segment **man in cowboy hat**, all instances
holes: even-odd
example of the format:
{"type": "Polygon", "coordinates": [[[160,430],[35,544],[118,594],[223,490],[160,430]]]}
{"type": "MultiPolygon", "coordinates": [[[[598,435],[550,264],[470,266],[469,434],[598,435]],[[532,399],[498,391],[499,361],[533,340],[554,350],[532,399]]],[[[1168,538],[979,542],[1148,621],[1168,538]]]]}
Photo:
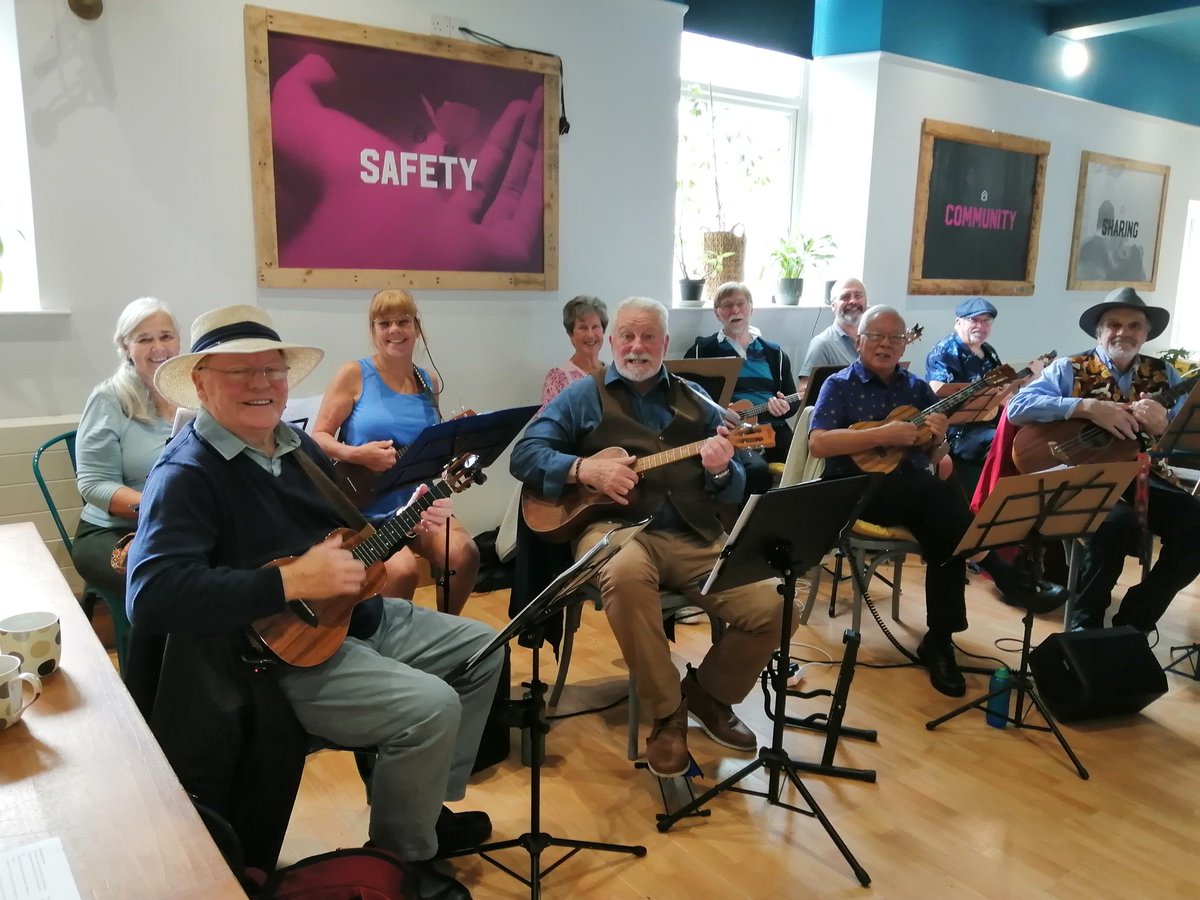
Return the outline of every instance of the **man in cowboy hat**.
{"type": "MultiPolygon", "coordinates": [[[[1096,348],[1078,356],[1058,359],[1008,403],[1008,416],[1015,425],[1084,418],[1119,438],[1133,439],[1140,433],[1155,437],[1161,435],[1186,398],[1181,398],[1170,411],[1149,395],[1181,380],[1176,369],[1157,358],[1139,354],[1144,343],[1161,335],[1170,321],[1167,309],[1150,306],[1129,286],[1115,290],[1080,316],[1079,326],[1098,341],[1096,348]]],[[[1194,535],[1200,532],[1200,502],[1161,477],[1150,477],[1147,527],[1162,539],[1160,557],[1141,582],[1128,590],[1112,624],[1127,624],[1149,633],[1178,592],[1200,574],[1200,555],[1193,550],[1194,535]]],[[[1072,628],[1101,628],[1113,589],[1123,569],[1126,552],[1134,547],[1141,530],[1132,502],[1133,486],[1086,545],[1078,600],[1071,623],[1072,628]]]]}
{"type": "MultiPolygon", "coordinates": [[[[321,601],[361,593],[365,567],[330,532],[344,524],[299,461],[303,453],[329,475],[331,464],[308,436],[280,422],[289,391],[315,369],[324,354],[320,349],[281,342],[264,310],[232,305],[203,314],[193,323],[191,352],[174,358],[156,373],[156,387],[180,407],[199,407],[199,414],[168,446],[151,476],[141,503],[138,532],[129,557],[129,615],[136,628],[154,633],[242,632],[256,619],[284,611],[286,602],[304,598],[319,611],[321,601]],[[263,567],[279,557],[295,557],[278,567],[263,567]]],[[[372,787],[370,840],[414,863],[422,897],[470,897],[463,885],[424,862],[439,854],[481,843],[491,832],[486,813],[451,813],[441,804],[463,796],[499,676],[498,654],[447,683],[449,672],[488,642],[493,632],[481,623],[413,605],[409,600],[374,597],[355,607],[347,637],[329,660],[308,668],[277,666],[274,677],[304,730],[342,746],[378,748],[372,787]]],[[[439,500],[422,515],[423,527],[442,526],[451,509],[439,500]]]]}

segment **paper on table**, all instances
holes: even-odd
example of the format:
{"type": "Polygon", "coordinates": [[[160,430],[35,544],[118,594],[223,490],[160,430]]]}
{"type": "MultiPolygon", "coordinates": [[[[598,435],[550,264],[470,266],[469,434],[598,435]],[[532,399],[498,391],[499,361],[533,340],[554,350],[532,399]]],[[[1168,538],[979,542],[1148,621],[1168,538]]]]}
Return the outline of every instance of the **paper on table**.
{"type": "Polygon", "coordinates": [[[72,875],[60,838],[54,837],[45,840],[0,852],[0,900],[80,900],[80,896],[72,875]]]}

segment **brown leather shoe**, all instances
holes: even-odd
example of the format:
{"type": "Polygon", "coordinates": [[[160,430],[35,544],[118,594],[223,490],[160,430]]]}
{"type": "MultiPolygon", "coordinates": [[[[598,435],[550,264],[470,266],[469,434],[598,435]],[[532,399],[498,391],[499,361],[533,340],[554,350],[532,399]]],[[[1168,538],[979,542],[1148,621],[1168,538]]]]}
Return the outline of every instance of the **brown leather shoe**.
{"type": "Polygon", "coordinates": [[[716,742],[728,748],[740,751],[755,751],[758,746],[757,736],[740,719],[733,711],[731,706],[722,703],[711,696],[698,680],[695,670],[689,664],[686,674],[680,685],[685,699],[687,712],[696,719],[706,733],[716,742]]]}
{"type": "Polygon", "coordinates": [[[667,717],[655,720],[652,730],[646,742],[646,761],[650,770],[659,777],[673,777],[682,775],[688,770],[690,758],[686,743],[687,725],[687,705],[685,699],[681,699],[680,705],[667,717]]]}

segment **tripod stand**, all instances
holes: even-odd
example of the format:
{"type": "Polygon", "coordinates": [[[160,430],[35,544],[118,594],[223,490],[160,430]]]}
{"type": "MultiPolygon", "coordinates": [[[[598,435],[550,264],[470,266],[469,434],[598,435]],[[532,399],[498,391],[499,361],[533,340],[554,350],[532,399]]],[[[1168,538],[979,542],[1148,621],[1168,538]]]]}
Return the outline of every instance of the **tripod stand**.
{"type": "MultiPolygon", "coordinates": [[[[806,483],[751,496],[702,592],[716,591],[774,576],[781,579],[782,619],[778,660],[788,659],[794,613],[797,576],[819,562],[861,505],[870,478],[860,477],[834,481],[806,483]],[[824,515],[815,518],[801,514],[803,510],[820,509],[824,515]]],[[[786,721],[786,664],[773,666],[775,705],[770,746],[760,748],[756,759],[679,810],[658,820],[657,830],[665,832],[681,819],[694,813],[726,789],[765,798],[770,804],[817,819],[864,887],[870,884],[870,876],[859,863],[798,775],[806,765],[793,761],[782,745],[786,721]],[[739,786],[740,782],[762,768],[768,771],[768,790],[764,792],[739,786]],[[806,809],[781,801],[783,783],[790,783],[808,805],[806,809]]]]}
{"type": "MultiPolygon", "coordinates": [[[[1031,541],[1035,584],[1040,578],[1041,542],[1043,538],[1073,538],[1093,533],[1102,523],[1136,473],[1137,462],[1088,465],[1000,479],[957,548],[957,554],[966,555],[1026,541],[1031,541]]],[[[1012,674],[1010,684],[969,702],[925,724],[928,731],[974,708],[986,712],[988,701],[1013,689],[1017,698],[1016,714],[1003,716],[1008,723],[1020,728],[1053,733],[1082,780],[1090,776],[1057,726],[1052,715],[1039,696],[1029,668],[1034,612],[1025,610],[1020,666],[1012,674]],[[1036,708],[1046,723],[1043,727],[1026,721],[1027,713],[1036,708]],[[1028,711],[1025,707],[1026,698],[1031,702],[1028,711]]]]}
{"type": "Polygon", "coordinates": [[[545,756],[545,737],[549,729],[545,713],[546,684],[540,679],[540,656],[546,622],[560,611],[581,586],[592,578],[609,558],[646,526],[647,520],[635,525],[614,528],[579,560],[551,583],[483,648],[461,666],[461,671],[467,671],[519,634],[522,644],[532,648],[531,676],[524,699],[512,703],[517,712],[513,726],[528,730],[532,744],[529,830],[518,837],[446,854],[446,858],[476,854],[529,887],[531,900],[540,900],[542,879],[581,850],[628,854],[639,858],[646,854],[645,846],[605,843],[554,836],[541,831],[541,771],[545,756]],[[512,848],[521,848],[529,854],[530,873],[527,877],[493,857],[491,853],[512,848]],[[568,852],[543,869],[542,854],[551,847],[565,848],[568,852]]]}

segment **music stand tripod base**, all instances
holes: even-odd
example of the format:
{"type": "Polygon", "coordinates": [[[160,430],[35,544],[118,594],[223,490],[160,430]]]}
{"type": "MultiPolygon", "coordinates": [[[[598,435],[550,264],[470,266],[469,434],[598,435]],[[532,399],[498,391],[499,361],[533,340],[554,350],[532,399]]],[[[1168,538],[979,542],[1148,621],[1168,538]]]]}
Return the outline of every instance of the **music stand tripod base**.
{"type": "Polygon", "coordinates": [[[646,847],[639,845],[624,845],[558,837],[541,831],[541,771],[545,756],[545,737],[549,729],[545,713],[546,684],[540,679],[540,650],[544,640],[545,622],[564,608],[583,585],[592,579],[610,558],[649,523],[648,518],[638,523],[614,528],[576,562],[553,581],[503,628],[488,644],[448,675],[451,680],[460,672],[469,670],[519,634],[523,644],[532,648],[531,676],[524,699],[511,702],[517,713],[516,727],[528,729],[532,741],[530,787],[530,828],[518,837],[445,854],[442,858],[477,855],[529,887],[531,900],[541,900],[541,879],[582,850],[628,854],[638,858],[646,855],[646,847]],[[506,849],[522,849],[529,854],[530,873],[527,877],[490,855],[506,849]],[[541,854],[552,847],[562,848],[568,851],[543,869],[541,854]]]}
{"type": "MultiPolygon", "coordinates": [[[[778,590],[783,598],[779,658],[787,658],[794,618],[797,575],[818,564],[862,507],[870,477],[860,477],[800,484],[752,496],[741,513],[701,593],[706,594],[773,578],[783,580],[778,590]],[[805,515],[806,510],[821,509],[822,516],[805,515]]],[[[658,820],[657,829],[664,833],[683,818],[693,815],[713,798],[728,790],[760,797],[772,804],[818,820],[864,888],[871,880],[799,776],[800,767],[782,747],[786,720],[786,665],[774,666],[776,705],[770,746],[760,747],[757,758],[679,810],[658,820]],[[739,787],[740,782],[762,768],[768,772],[768,791],[739,787]],[[789,783],[808,806],[804,808],[781,801],[783,784],[789,783]]]]}
{"type": "MultiPolygon", "coordinates": [[[[956,549],[956,555],[970,556],[980,552],[1031,541],[1035,584],[1040,578],[1040,545],[1043,540],[1077,538],[1093,534],[1107,517],[1138,470],[1137,462],[1084,465],[999,479],[956,549]]],[[[925,725],[930,731],[947,721],[975,708],[987,712],[987,701],[1009,690],[1016,694],[1016,715],[1004,717],[1014,727],[1053,733],[1081,779],[1090,778],[1039,695],[1029,668],[1034,613],[1025,611],[1020,664],[1007,686],[970,701],[925,725]],[[1039,726],[1028,723],[1025,715],[1035,707],[1047,725],[1039,726]],[[1031,702],[1030,710],[1024,709],[1027,697],[1031,702]]]]}
{"type": "Polygon", "coordinates": [[[1197,662],[1200,658],[1200,643],[1194,643],[1190,645],[1172,646],[1169,651],[1174,659],[1165,667],[1163,671],[1189,678],[1194,681],[1200,681],[1200,667],[1197,662]],[[1190,664],[1192,670],[1190,674],[1181,668],[1184,664],[1190,664]],[[1175,659],[1175,655],[1181,651],[1182,655],[1175,659]]]}

